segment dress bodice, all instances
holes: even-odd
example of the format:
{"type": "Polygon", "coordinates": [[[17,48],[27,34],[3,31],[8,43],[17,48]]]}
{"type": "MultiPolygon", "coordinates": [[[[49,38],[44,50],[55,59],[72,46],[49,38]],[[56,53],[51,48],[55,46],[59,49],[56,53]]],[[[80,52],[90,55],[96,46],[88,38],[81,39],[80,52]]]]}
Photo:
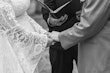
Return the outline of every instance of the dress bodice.
{"type": "Polygon", "coordinates": [[[21,16],[23,13],[24,15],[24,13],[28,8],[30,4],[30,0],[10,0],[13,8],[15,12],[16,17],[21,16]]]}

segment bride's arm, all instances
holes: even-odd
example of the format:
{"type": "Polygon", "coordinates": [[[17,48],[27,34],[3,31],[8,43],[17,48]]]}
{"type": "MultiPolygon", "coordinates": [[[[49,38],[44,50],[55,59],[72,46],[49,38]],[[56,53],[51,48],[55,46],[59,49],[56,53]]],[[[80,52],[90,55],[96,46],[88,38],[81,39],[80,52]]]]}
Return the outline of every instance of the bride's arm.
{"type": "MultiPolygon", "coordinates": [[[[22,47],[26,47],[33,46],[29,48],[35,47],[34,48],[38,47],[35,45],[39,45],[43,48],[45,48],[47,44],[48,38],[47,40],[47,35],[38,33],[36,32],[37,33],[27,32],[21,27],[20,27],[18,23],[15,19],[15,14],[12,7],[11,6],[11,5],[5,2],[0,2],[0,29],[2,26],[3,30],[4,31],[5,31],[8,37],[11,41],[12,42],[14,42],[14,44],[18,44],[18,46],[22,47]]],[[[40,25],[39,27],[41,28],[40,25]]]]}

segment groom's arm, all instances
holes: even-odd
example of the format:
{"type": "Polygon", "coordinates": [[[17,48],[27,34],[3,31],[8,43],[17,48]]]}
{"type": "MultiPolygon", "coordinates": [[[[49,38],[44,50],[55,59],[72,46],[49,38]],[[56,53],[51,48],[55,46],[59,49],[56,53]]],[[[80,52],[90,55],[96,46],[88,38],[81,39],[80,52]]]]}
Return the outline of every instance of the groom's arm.
{"type": "Polygon", "coordinates": [[[67,49],[84,40],[96,35],[96,33],[97,35],[99,31],[100,32],[104,26],[104,25],[107,21],[110,15],[110,0],[86,0],[86,1],[83,6],[81,15],[81,19],[80,17],[81,21],[78,23],[77,23],[72,27],[71,28],[64,31],[59,34],[59,39],[63,48],[66,49],[67,49]]]}

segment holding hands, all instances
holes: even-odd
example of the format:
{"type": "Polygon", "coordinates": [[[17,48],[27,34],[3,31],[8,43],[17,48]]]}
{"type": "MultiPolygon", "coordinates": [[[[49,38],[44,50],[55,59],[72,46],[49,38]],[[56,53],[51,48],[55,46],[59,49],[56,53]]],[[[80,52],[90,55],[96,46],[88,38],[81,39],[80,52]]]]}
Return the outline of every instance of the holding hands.
{"type": "Polygon", "coordinates": [[[50,33],[50,32],[47,34],[48,38],[48,42],[47,47],[52,46],[50,45],[54,45],[54,43],[59,42],[59,33],[61,32],[53,31],[50,33]]]}
{"type": "Polygon", "coordinates": [[[52,31],[49,35],[49,37],[55,41],[55,42],[59,42],[59,38],[58,35],[59,37],[59,32],[55,31],[52,31]]]}
{"type": "MultiPolygon", "coordinates": [[[[60,26],[67,21],[68,17],[68,15],[66,14],[62,16],[59,18],[54,18],[50,13],[49,15],[49,19],[48,17],[47,21],[51,27],[58,26],[60,26]]],[[[48,38],[48,42],[47,46],[50,47],[48,46],[54,45],[55,42],[59,42],[59,33],[61,32],[53,31],[52,32],[48,32],[47,34],[48,38]]]]}
{"type": "Polygon", "coordinates": [[[52,27],[57,26],[61,26],[65,21],[66,23],[67,18],[68,20],[68,15],[66,13],[65,15],[60,17],[61,18],[55,18],[50,15],[52,14],[49,14],[49,17],[47,21],[50,25],[52,27]]]}

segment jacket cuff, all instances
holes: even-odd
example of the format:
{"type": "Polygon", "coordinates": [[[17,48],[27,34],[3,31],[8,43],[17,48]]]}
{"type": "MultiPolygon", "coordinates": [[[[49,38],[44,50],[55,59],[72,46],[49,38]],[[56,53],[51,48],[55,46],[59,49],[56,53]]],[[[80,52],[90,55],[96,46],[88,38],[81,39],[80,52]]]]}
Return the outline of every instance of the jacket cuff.
{"type": "Polygon", "coordinates": [[[61,32],[59,35],[59,40],[61,44],[61,46],[65,49],[63,50],[68,50],[69,48],[73,46],[73,43],[72,45],[73,41],[69,41],[69,39],[67,39],[63,34],[65,33],[61,32]]]}

